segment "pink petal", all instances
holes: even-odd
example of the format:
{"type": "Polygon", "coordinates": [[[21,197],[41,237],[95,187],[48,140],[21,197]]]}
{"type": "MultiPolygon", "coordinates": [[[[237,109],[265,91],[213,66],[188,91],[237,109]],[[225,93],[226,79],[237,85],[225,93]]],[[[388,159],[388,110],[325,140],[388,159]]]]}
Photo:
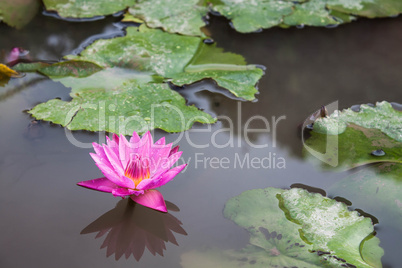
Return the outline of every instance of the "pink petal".
{"type": "Polygon", "coordinates": [[[151,149],[150,158],[150,168],[151,174],[155,173],[156,170],[167,161],[169,156],[169,152],[171,151],[171,145],[173,144],[168,144],[163,147],[159,148],[153,148],[151,149]]]}
{"type": "Polygon", "coordinates": [[[158,178],[160,176],[172,167],[177,161],[180,157],[182,153],[181,151],[176,153],[175,153],[170,156],[169,157],[167,161],[162,162],[158,169],[155,173],[151,175],[153,179],[154,178],[158,178]]]}
{"type": "Polygon", "coordinates": [[[137,189],[146,190],[155,188],[163,186],[165,184],[171,180],[186,167],[187,163],[182,165],[178,166],[171,169],[167,171],[158,178],[152,179],[143,180],[138,184],[137,189]]]}
{"type": "Polygon", "coordinates": [[[142,156],[144,158],[148,158],[150,154],[150,150],[153,143],[152,138],[152,137],[149,131],[147,131],[143,136],[140,143],[140,147],[138,149],[138,154],[142,156]]]}
{"type": "Polygon", "coordinates": [[[106,158],[106,153],[105,155],[104,150],[102,146],[94,142],[92,144],[95,151],[97,155],[98,155],[102,158],[106,158]]]}
{"type": "Polygon", "coordinates": [[[130,159],[130,145],[123,134],[120,136],[119,145],[119,157],[122,164],[123,169],[125,169],[130,159]]]}
{"type": "Polygon", "coordinates": [[[142,194],[145,191],[140,191],[124,188],[117,188],[112,191],[112,192],[114,196],[118,196],[122,197],[135,194],[136,195],[142,194]]]}
{"type": "Polygon", "coordinates": [[[180,146],[176,146],[172,149],[171,150],[169,156],[170,156],[176,153],[177,151],[178,153],[179,147],[180,146]]]}
{"type": "Polygon", "coordinates": [[[130,139],[130,144],[139,144],[137,143],[141,140],[138,134],[134,131],[132,137],[130,139]]]}
{"type": "Polygon", "coordinates": [[[110,148],[109,146],[103,145],[104,150],[107,157],[110,163],[115,170],[117,174],[121,176],[122,175],[124,174],[124,170],[121,162],[118,156],[115,151],[110,148]]]}
{"type": "Polygon", "coordinates": [[[160,187],[172,180],[175,176],[183,170],[187,165],[188,164],[184,164],[179,166],[178,166],[171,169],[164,173],[158,181],[154,186],[154,188],[160,187]]]}
{"type": "Polygon", "coordinates": [[[119,187],[119,186],[114,183],[108,179],[104,177],[102,178],[98,178],[98,179],[83,181],[76,184],[78,185],[87,188],[99,191],[106,192],[111,192],[119,187]]]}
{"type": "Polygon", "coordinates": [[[98,167],[107,178],[116,184],[122,187],[127,188],[134,188],[135,185],[133,181],[128,178],[121,176],[121,177],[116,174],[115,170],[112,169],[108,166],[102,163],[96,163],[96,164],[98,167]]]}
{"type": "Polygon", "coordinates": [[[167,210],[165,202],[162,195],[159,191],[155,190],[147,190],[144,194],[137,196],[133,195],[132,194],[131,199],[137,203],[142,205],[159,211],[166,212],[167,212],[167,210]]]}
{"type": "Polygon", "coordinates": [[[161,145],[165,145],[165,137],[163,137],[154,143],[156,144],[154,145],[160,146],[161,145]]]}

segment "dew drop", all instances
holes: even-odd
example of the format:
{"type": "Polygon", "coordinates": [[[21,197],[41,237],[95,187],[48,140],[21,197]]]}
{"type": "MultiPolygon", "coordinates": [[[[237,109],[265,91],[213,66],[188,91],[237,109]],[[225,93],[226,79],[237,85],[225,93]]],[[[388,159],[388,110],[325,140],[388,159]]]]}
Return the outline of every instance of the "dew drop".
{"type": "Polygon", "coordinates": [[[212,39],[206,38],[208,39],[204,39],[203,42],[203,43],[208,44],[213,44],[215,41],[212,39]]]}
{"type": "Polygon", "coordinates": [[[384,156],[385,154],[385,152],[381,149],[377,149],[379,150],[375,150],[371,152],[371,155],[376,156],[384,156]]]}

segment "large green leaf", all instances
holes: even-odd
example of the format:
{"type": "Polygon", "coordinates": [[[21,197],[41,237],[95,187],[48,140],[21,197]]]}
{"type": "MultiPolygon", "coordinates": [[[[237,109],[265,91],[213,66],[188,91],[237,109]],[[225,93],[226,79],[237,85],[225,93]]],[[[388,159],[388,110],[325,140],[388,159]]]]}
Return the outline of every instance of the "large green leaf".
{"type": "Polygon", "coordinates": [[[36,107],[30,112],[34,117],[60,124],[74,130],[81,129],[95,131],[100,131],[104,130],[117,133],[129,133],[133,131],[142,132],[149,129],[158,128],[172,132],[183,131],[190,128],[194,122],[211,123],[217,121],[209,115],[192,107],[187,107],[179,94],[170,90],[166,83],[170,81],[177,85],[189,84],[204,79],[213,79],[222,87],[226,88],[235,95],[247,100],[253,100],[256,92],[255,84],[263,74],[263,70],[253,65],[247,65],[243,57],[232,53],[227,53],[213,44],[205,44],[200,37],[183,36],[164,32],[162,30],[150,29],[144,26],[138,27],[128,27],[126,36],[105,40],[98,40],[88,47],[79,55],[72,55],[66,56],[67,61],[51,65],[45,64],[20,64],[16,66],[16,70],[37,71],[48,76],[54,80],[60,82],[67,87],[71,87],[73,100],[69,102],[54,100],[36,107]],[[97,108],[82,109],[82,107],[96,107],[105,100],[107,105],[112,104],[118,105],[118,109],[108,110],[104,119],[94,118],[97,108]],[[171,119],[163,109],[154,109],[152,117],[150,113],[152,105],[166,103],[165,96],[174,97],[171,105],[175,106],[176,116],[170,111],[171,119]],[[119,119],[120,124],[122,119],[135,114],[137,123],[130,123],[128,127],[122,129],[115,127],[115,123],[106,123],[109,118],[119,119]],[[158,98],[158,94],[163,94],[162,98],[158,98]],[[113,103],[108,100],[114,98],[113,103]],[[101,125],[98,120],[103,120],[101,125]]]}
{"type": "Polygon", "coordinates": [[[296,1],[256,0],[251,1],[227,0],[211,0],[213,10],[218,12],[232,21],[234,28],[240,32],[251,32],[279,25],[284,26],[302,25],[321,26],[336,25],[354,20],[354,15],[368,17],[385,17],[397,15],[402,12],[402,3],[398,0],[360,0],[356,1],[342,0],[314,0],[296,1]]]}
{"type": "Polygon", "coordinates": [[[181,0],[138,0],[136,4],[129,8],[129,12],[133,17],[127,16],[124,21],[144,21],[150,28],[161,28],[168,32],[197,36],[202,35],[200,28],[206,25],[202,18],[207,14],[208,10],[205,5],[200,5],[200,0],[189,0],[185,1],[181,0]]]}
{"type": "Polygon", "coordinates": [[[402,163],[402,113],[392,108],[389,102],[379,102],[375,108],[368,105],[361,105],[359,113],[349,109],[343,110],[342,112],[336,111],[328,117],[318,118],[314,123],[313,131],[310,132],[311,136],[304,142],[307,149],[304,153],[305,157],[309,157],[313,154],[320,154],[318,158],[325,163],[331,163],[334,159],[338,159],[338,165],[342,168],[350,168],[370,163],[385,162],[389,162],[402,163]],[[376,153],[377,149],[382,155],[376,153]]]}
{"type": "Polygon", "coordinates": [[[17,1],[13,0],[0,0],[0,22],[3,21],[10,26],[20,29],[29,23],[34,17],[38,11],[40,6],[40,0],[21,0],[17,1]]]}
{"type": "Polygon", "coordinates": [[[345,205],[317,194],[311,194],[301,189],[284,190],[272,188],[245,191],[240,195],[229,200],[225,206],[224,215],[240,226],[245,228],[250,234],[250,244],[240,251],[230,250],[209,249],[201,251],[192,251],[182,255],[182,267],[187,268],[205,267],[206,262],[208,267],[332,267],[354,267],[381,267],[381,258],[384,252],[378,245],[379,239],[373,236],[373,228],[370,219],[358,216],[356,212],[349,211],[345,205]]]}
{"type": "Polygon", "coordinates": [[[391,225],[401,230],[402,226],[402,164],[386,163],[378,164],[369,168],[357,171],[332,186],[329,190],[333,195],[340,195],[353,202],[354,206],[370,208],[370,212],[377,216],[380,220],[380,224],[391,225]]]}
{"type": "Polygon", "coordinates": [[[211,116],[199,110],[193,106],[187,106],[184,98],[177,93],[169,89],[168,85],[164,84],[139,84],[135,81],[129,81],[114,89],[94,88],[83,88],[80,90],[76,90],[70,95],[74,98],[69,102],[56,99],[38,105],[28,112],[33,115],[38,119],[49,121],[59,124],[66,127],[71,130],[105,131],[127,135],[132,135],[134,130],[141,133],[155,128],[159,128],[169,132],[178,132],[190,128],[194,122],[211,123],[215,121],[211,116]]]}
{"type": "Polygon", "coordinates": [[[368,258],[369,264],[362,253],[361,247],[366,246],[371,248],[364,251],[366,254],[375,251],[380,253],[373,256],[382,256],[382,249],[378,247],[373,249],[379,243],[370,243],[366,244],[366,238],[377,240],[377,238],[371,236],[374,231],[370,218],[360,217],[356,211],[349,211],[346,205],[316,193],[310,193],[305,190],[295,188],[284,192],[278,196],[281,206],[289,219],[300,225],[300,234],[306,242],[311,244],[314,250],[318,251],[327,252],[325,255],[338,257],[328,258],[330,262],[334,261],[339,262],[339,258],[357,267],[381,267],[381,263],[380,259],[368,258]]]}
{"type": "Polygon", "coordinates": [[[80,18],[87,18],[104,15],[109,15],[125,9],[135,3],[135,0],[116,0],[112,1],[104,0],[43,0],[46,10],[51,11],[56,11],[61,17],[80,18]]]}

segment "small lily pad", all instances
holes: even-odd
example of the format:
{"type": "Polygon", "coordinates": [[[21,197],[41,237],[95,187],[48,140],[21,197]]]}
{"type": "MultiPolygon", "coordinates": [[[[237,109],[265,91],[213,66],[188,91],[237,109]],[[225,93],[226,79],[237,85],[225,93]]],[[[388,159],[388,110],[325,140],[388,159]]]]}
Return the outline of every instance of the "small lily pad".
{"type": "Polygon", "coordinates": [[[337,111],[325,118],[319,118],[314,122],[313,131],[309,132],[311,136],[304,142],[305,147],[304,156],[310,158],[312,153],[324,163],[331,163],[336,159],[337,166],[342,169],[346,169],[372,163],[382,163],[386,162],[397,163],[402,163],[402,112],[395,110],[389,103],[384,101],[379,103],[374,107],[367,105],[360,105],[360,112],[356,112],[351,109],[346,109],[341,112],[337,111]]]}

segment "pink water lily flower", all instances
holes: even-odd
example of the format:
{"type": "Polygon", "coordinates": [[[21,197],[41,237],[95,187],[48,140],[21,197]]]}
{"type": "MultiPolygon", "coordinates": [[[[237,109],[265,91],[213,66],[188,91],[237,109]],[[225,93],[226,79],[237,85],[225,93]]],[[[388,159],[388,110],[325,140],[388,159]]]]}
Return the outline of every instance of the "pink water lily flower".
{"type": "Polygon", "coordinates": [[[154,144],[149,130],[141,139],[135,131],[129,142],[122,134],[119,138],[115,133],[111,141],[107,136],[107,144],[100,145],[94,142],[93,145],[96,154],[92,153],[90,154],[105,177],[87,181],[79,182],[78,185],[95,190],[105,192],[110,192],[115,196],[124,197],[129,196],[135,202],[147,207],[164,212],[167,212],[165,201],[161,193],[155,189],[165,184],[171,180],[180,172],[185,168],[186,164],[178,166],[172,168],[182,154],[178,146],[171,148],[172,144],[165,144],[165,138],[162,138],[154,144]]]}

